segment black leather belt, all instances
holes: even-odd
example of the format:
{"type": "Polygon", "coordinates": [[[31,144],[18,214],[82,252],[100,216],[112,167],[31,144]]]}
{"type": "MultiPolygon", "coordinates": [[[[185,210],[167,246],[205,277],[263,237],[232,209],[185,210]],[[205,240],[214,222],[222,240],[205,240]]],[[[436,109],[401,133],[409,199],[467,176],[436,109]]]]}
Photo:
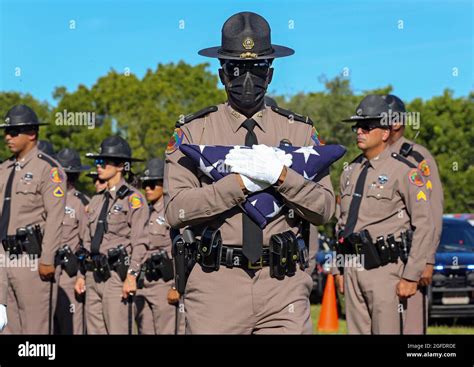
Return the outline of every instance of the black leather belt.
{"type": "Polygon", "coordinates": [[[230,268],[236,267],[240,268],[253,270],[257,270],[269,265],[269,255],[270,253],[269,248],[264,247],[263,249],[261,258],[255,263],[251,263],[245,256],[242,251],[242,247],[228,246],[223,245],[221,257],[220,264],[230,268]]]}

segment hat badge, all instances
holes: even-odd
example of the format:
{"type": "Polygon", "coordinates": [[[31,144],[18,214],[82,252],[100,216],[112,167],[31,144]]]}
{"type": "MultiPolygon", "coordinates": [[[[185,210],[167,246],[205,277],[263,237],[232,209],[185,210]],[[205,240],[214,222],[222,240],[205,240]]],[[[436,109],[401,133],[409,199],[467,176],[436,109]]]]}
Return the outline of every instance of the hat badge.
{"type": "Polygon", "coordinates": [[[10,117],[6,117],[5,119],[5,123],[8,124],[10,123],[10,117]]]}
{"type": "Polygon", "coordinates": [[[248,37],[246,37],[243,42],[243,45],[244,49],[249,50],[253,49],[254,45],[254,42],[252,38],[248,37]]]}
{"type": "Polygon", "coordinates": [[[145,170],[144,174],[148,176],[149,174],[149,170],[147,170],[149,169],[145,170]]]}
{"type": "Polygon", "coordinates": [[[361,116],[363,111],[360,107],[356,112],[357,115],[360,116],[361,116]]]}

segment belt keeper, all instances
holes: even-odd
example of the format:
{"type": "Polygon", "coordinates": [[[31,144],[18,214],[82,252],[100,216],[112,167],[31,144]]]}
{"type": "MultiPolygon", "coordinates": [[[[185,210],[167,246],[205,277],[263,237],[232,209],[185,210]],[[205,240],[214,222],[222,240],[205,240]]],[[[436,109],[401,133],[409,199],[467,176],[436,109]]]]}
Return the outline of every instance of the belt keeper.
{"type": "Polygon", "coordinates": [[[226,267],[231,268],[233,268],[233,255],[234,249],[232,248],[227,248],[226,255],[226,267]]]}

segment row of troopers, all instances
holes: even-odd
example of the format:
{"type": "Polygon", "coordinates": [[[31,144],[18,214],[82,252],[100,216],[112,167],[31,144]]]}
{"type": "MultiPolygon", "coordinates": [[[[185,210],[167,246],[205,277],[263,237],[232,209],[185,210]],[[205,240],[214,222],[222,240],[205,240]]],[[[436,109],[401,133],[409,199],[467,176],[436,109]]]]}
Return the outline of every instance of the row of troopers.
{"type": "MultiPolygon", "coordinates": [[[[139,332],[159,332],[174,323],[174,330],[182,330],[182,319],[171,315],[177,308],[164,302],[164,295],[171,284],[168,224],[173,228],[176,291],[168,296],[170,302],[183,297],[186,319],[186,333],[259,334],[312,334],[309,298],[313,283],[304,256],[290,256],[289,250],[304,241],[308,247],[308,226],[327,223],[333,215],[336,202],[328,171],[312,179],[303,177],[282,162],[271,147],[286,144],[302,147],[321,144],[310,119],[275,106],[266,106],[264,97],[273,76],[272,64],[275,58],[293,55],[293,49],[272,44],[269,23],[256,13],[243,12],[231,16],[222,27],[222,45],[202,50],[199,54],[220,59],[219,76],[228,96],[226,104],[208,107],[187,117],[178,123],[167,148],[165,175],[160,161],[152,160],[141,180],[152,207],[148,209],[140,192],[126,181],[133,158],[128,144],[122,138],[112,137],[104,140],[99,154],[90,154],[97,168],[96,186],[106,185],[88,204],[87,216],[75,284],[76,294],[85,296],[85,321],[88,333],[133,333],[133,304],[138,308],[139,332]],[[252,148],[241,150],[239,160],[226,161],[232,173],[215,182],[196,168],[178,147],[183,143],[201,145],[245,145],[252,148]],[[241,205],[251,193],[265,190],[280,195],[287,208],[274,216],[269,225],[262,230],[242,211],[241,205]],[[161,179],[163,183],[164,201],[161,197],[161,179]]],[[[418,312],[417,289],[429,282],[435,245],[439,238],[440,208],[431,207],[436,192],[442,192],[434,161],[421,147],[402,139],[404,126],[382,124],[382,115],[392,109],[405,109],[393,96],[367,96],[351,119],[362,154],[342,174],[339,225],[341,233],[338,251],[343,256],[358,255],[362,266],[334,268],[341,289],[345,292],[349,333],[400,333],[410,317],[419,322],[422,312],[418,312]]],[[[12,109],[7,116],[6,142],[15,156],[0,166],[0,191],[3,204],[1,221],[7,250],[21,249],[19,257],[36,250],[28,244],[42,243],[41,256],[36,260],[40,274],[8,268],[0,268],[0,304],[7,304],[6,283],[9,287],[8,314],[17,331],[47,333],[51,324],[51,310],[56,303],[56,279],[68,266],[54,268],[54,259],[58,250],[64,248],[61,231],[66,203],[66,174],[56,161],[38,151],[36,145],[38,122],[32,111],[21,106],[12,109]]]]}
{"type": "Polygon", "coordinates": [[[40,122],[32,109],[19,104],[8,111],[3,126],[6,143],[13,156],[0,165],[0,235],[1,239],[0,296],[0,328],[7,334],[81,334],[130,333],[153,334],[170,334],[182,332],[185,319],[178,312],[178,297],[173,289],[174,272],[171,257],[170,227],[164,219],[163,188],[164,161],[155,158],[149,161],[146,170],[140,179],[150,205],[146,205],[145,199],[138,189],[125,181],[125,175],[133,176],[129,168],[133,159],[128,142],[116,136],[103,140],[100,154],[88,154],[89,158],[94,159],[98,171],[87,174],[94,180],[96,192],[91,199],[76,189],[76,183],[81,172],[88,170],[89,166],[82,166],[79,154],[69,147],[54,154],[51,144],[38,142],[40,122]]]}

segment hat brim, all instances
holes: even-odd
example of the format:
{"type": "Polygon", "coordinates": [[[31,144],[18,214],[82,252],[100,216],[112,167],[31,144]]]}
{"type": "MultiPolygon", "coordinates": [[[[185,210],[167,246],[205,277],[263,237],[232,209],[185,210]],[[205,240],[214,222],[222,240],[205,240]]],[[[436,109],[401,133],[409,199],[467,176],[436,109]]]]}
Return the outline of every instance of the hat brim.
{"type": "Polygon", "coordinates": [[[141,181],[156,180],[163,180],[164,178],[165,177],[153,176],[141,176],[140,179],[141,181]]]}
{"type": "Polygon", "coordinates": [[[86,156],[87,158],[92,159],[100,159],[105,158],[114,159],[132,162],[142,162],[145,160],[141,159],[123,156],[115,155],[99,154],[91,153],[87,153],[86,156]]]}
{"type": "Polygon", "coordinates": [[[0,128],[11,128],[29,126],[33,126],[31,127],[37,126],[41,126],[48,125],[48,123],[45,123],[41,122],[39,123],[27,123],[13,124],[15,125],[9,124],[2,124],[1,123],[0,128]]]}
{"type": "Polygon", "coordinates": [[[79,173],[85,171],[87,171],[91,169],[91,166],[85,165],[86,166],[81,165],[80,167],[75,167],[71,169],[65,168],[63,166],[64,171],[67,173],[79,173]]]}
{"type": "Polygon", "coordinates": [[[350,118],[341,120],[342,122],[346,122],[351,123],[362,121],[376,121],[381,119],[383,117],[381,116],[359,116],[355,115],[357,116],[351,116],[350,118]]]}
{"type": "Polygon", "coordinates": [[[222,52],[222,47],[220,46],[212,47],[203,49],[198,52],[199,55],[207,57],[223,59],[236,60],[254,60],[271,59],[290,56],[296,52],[294,50],[288,47],[277,45],[272,45],[273,52],[269,54],[260,55],[255,58],[241,58],[240,55],[226,53],[222,52]]]}

